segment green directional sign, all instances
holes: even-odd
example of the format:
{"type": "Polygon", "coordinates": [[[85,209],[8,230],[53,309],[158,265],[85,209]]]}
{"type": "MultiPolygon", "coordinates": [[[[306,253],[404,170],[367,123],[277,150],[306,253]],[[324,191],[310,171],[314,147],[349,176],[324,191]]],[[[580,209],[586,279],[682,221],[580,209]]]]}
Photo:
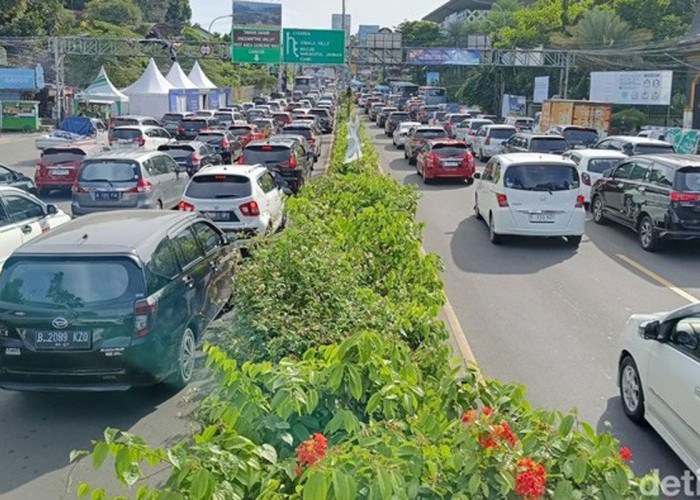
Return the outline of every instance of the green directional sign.
{"type": "Polygon", "coordinates": [[[323,65],[340,65],[345,64],[345,32],[341,30],[318,30],[296,29],[283,29],[283,59],[285,63],[294,64],[323,65]]]}
{"type": "Polygon", "coordinates": [[[239,28],[233,28],[233,44],[232,61],[237,63],[280,64],[280,30],[239,28]]]}

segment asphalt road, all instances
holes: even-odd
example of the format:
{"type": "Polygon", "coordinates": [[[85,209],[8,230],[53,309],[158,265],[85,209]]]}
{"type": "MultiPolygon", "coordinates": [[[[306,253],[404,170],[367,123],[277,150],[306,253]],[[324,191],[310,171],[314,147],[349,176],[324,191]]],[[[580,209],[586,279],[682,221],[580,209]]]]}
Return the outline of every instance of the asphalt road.
{"type": "Polygon", "coordinates": [[[694,296],[700,297],[700,244],[677,243],[658,255],[642,252],[633,233],[613,225],[599,226],[587,221],[586,234],[578,250],[571,249],[563,239],[511,239],[501,246],[490,244],[486,224],[474,217],[474,189],[462,182],[446,181],[431,185],[424,185],[416,171],[376,126],[367,124],[369,133],[377,147],[383,169],[401,183],[415,186],[421,196],[417,218],[425,224],[424,247],[443,259],[446,292],[478,363],[487,376],[525,384],[532,404],[565,411],[576,408],[580,417],[601,431],[609,429],[634,452],[633,469],[638,474],[657,469],[660,475],[682,475],[685,466],[651,428],[637,426],[628,421],[621,408],[616,383],[616,370],[619,354],[619,334],[630,314],[668,310],[687,305],[688,301],[631,266],[625,259],[631,259],[694,296]]]}
{"type": "MultiPolygon", "coordinates": [[[[191,421],[188,416],[194,408],[193,400],[197,398],[199,384],[191,384],[190,388],[176,394],[153,390],[142,390],[108,394],[40,394],[0,391],[0,500],[40,500],[73,499],[79,482],[86,481],[96,486],[108,486],[110,494],[126,494],[112,477],[111,470],[106,463],[102,471],[93,471],[89,461],[80,462],[74,469],[68,462],[71,450],[90,448],[91,440],[100,439],[105,428],[112,427],[138,434],[154,447],[172,444],[190,432],[191,421]]],[[[32,176],[39,156],[34,146],[34,138],[26,136],[4,137],[0,141],[0,163],[32,176]]],[[[331,136],[324,136],[322,155],[314,171],[315,176],[321,175],[326,169],[331,136]]],[[[70,214],[70,193],[62,194],[57,193],[44,200],[58,205],[70,214]]],[[[167,478],[166,473],[155,471],[149,482],[153,483],[167,478]]]]}

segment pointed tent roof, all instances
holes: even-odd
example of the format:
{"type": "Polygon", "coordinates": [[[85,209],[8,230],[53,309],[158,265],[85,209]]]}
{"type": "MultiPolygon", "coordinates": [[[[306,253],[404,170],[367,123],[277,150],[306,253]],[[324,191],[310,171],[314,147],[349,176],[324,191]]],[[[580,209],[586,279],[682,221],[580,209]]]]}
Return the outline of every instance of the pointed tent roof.
{"type": "Polygon", "coordinates": [[[163,76],[153,59],[151,59],[148,66],[140,78],[130,86],[122,90],[125,95],[158,95],[169,94],[170,90],[174,88],[172,84],[163,76]]]}
{"type": "Polygon", "coordinates": [[[179,89],[195,89],[199,88],[185,73],[178,62],[175,62],[166,77],[167,80],[172,84],[174,88],[179,89]]]}
{"type": "Polygon", "coordinates": [[[118,102],[129,102],[129,97],[120,91],[113,85],[108,76],[104,67],[102,66],[97,76],[89,86],[79,94],[82,97],[88,97],[101,98],[118,102]]]}
{"type": "Polygon", "coordinates": [[[217,87],[206,75],[197,61],[196,61],[189,75],[189,79],[200,89],[216,89],[217,87]]]}

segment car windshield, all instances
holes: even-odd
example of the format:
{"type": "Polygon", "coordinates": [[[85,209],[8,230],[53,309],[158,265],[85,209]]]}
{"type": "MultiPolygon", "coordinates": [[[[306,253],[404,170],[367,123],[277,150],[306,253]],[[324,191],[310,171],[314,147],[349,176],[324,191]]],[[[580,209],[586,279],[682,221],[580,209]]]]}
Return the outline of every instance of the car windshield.
{"type": "Polygon", "coordinates": [[[587,171],[593,173],[599,173],[601,174],[607,170],[612,168],[616,166],[620,159],[614,158],[593,158],[588,161],[587,171]]]}
{"type": "Polygon", "coordinates": [[[142,136],[142,132],[138,129],[115,129],[112,134],[112,138],[119,140],[127,140],[132,141],[142,136]]]}
{"type": "Polygon", "coordinates": [[[517,165],[511,166],[506,170],[504,178],[504,184],[506,188],[518,190],[531,191],[546,191],[550,192],[571,190],[579,188],[579,178],[577,170],[573,166],[565,165],[532,165],[517,165]]]}
{"type": "Polygon", "coordinates": [[[684,192],[682,191],[700,192],[700,167],[687,167],[681,169],[676,172],[675,181],[675,188],[679,191],[684,192]]]}
{"type": "Polygon", "coordinates": [[[109,302],[110,306],[115,303],[127,302],[132,303],[137,295],[143,293],[143,278],[138,268],[132,261],[125,259],[102,259],[91,257],[83,259],[35,259],[10,261],[5,267],[0,278],[0,302],[16,305],[39,305],[70,309],[82,308],[90,305],[109,302]]]}
{"type": "Polygon", "coordinates": [[[566,140],[562,138],[532,138],[530,150],[534,152],[563,152],[568,149],[568,144],[566,140]]]}
{"type": "Polygon", "coordinates": [[[444,130],[418,130],[415,135],[420,138],[445,138],[448,136],[444,130]]]}
{"type": "Polygon", "coordinates": [[[200,199],[232,199],[249,197],[252,192],[251,184],[249,178],[243,176],[231,175],[213,175],[198,175],[192,178],[186,190],[185,196],[189,198],[200,199]]]}
{"type": "Polygon", "coordinates": [[[159,147],[159,151],[161,151],[167,154],[172,158],[176,160],[181,159],[186,159],[190,157],[194,152],[194,147],[187,145],[170,145],[159,147]]]}
{"type": "Polygon", "coordinates": [[[497,139],[508,139],[512,136],[517,132],[515,128],[510,129],[491,129],[488,135],[492,138],[497,139]]]}
{"type": "Polygon", "coordinates": [[[187,120],[183,121],[181,125],[185,130],[190,131],[200,130],[202,128],[206,127],[207,122],[204,120],[187,120]]]}
{"type": "Polygon", "coordinates": [[[640,155],[643,154],[670,154],[674,153],[674,147],[670,144],[666,145],[660,144],[639,144],[635,149],[635,153],[640,155]]]}
{"type": "Polygon", "coordinates": [[[290,149],[288,146],[278,145],[257,145],[253,146],[248,146],[244,151],[244,164],[255,164],[259,163],[264,164],[275,164],[287,162],[290,156],[290,149]]]}
{"type": "Polygon", "coordinates": [[[598,139],[598,135],[595,130],[575,129],[568,129],[563,132],[563,136],[569,144],[574,145],[588,145],[595,144],[598,139]]]}
{"type": "Polygon", "coordinates": [[[457,145],[437,144],[432,147],[432,152],[439,157],[450,157],[463,156],[467,153],[467,149],[466,145],[457,145]]]}
{"type": "Polygon", "coordinates": [[[230,122],[234,119],[233,118],[231,113],[216,113],[215,116],[219,121],[224,122],[230,122]]]}
{"type": "Polygon", "coordinates": [[[86,162],[80,172],[80,180],[84,182],[90,182],[107,181],[112,183],[125,182],[134,182],[140,178],[138,165],[132,162],[115,160],[106,160],[104,161],[98,161],[86,162]]]}
{"type": "Polygon", "coordinates": [[[72,149],[68,150],[64,149],[46,149],[42,156],[42,161],[47,164],[54,164],[71,163],[82,162],[85,158],[85,152],[79,149],[72,149]]]}

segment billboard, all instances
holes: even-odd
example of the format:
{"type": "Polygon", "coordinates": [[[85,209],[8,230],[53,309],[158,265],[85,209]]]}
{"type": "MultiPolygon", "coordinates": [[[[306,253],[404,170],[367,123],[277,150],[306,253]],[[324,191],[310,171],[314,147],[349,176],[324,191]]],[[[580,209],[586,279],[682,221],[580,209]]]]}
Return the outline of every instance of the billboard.
{"type": "Polygon", "coordinates": [[[440,80],[440,73],[438,72],[427,72],[426,75],[426,85],[431,86],[439,84],[440,80]]]}
{"type": "Polygon", "coordinates": [[[640,105],[670,105],[671,97],[673,71],[633,71],[631,72],[591,72],[590,101],[607,102],[615,104],[640,105]]]}
{"type": "MultiPolygon", "coordinates": [[[[343,14],[332,14],[332,30],[343,30],[343,14]]],[[[349,38],[351,31],[351,15],[347,14],[345,16],[345,24],[346,38],[349,38]]]]}
{"type": "Polygon", "coordinates": [[[430,49],[409,49],[407,53],[406,63],[420,65],[457,65],[461,66],[478,65],[480,61],[480,51],[464,49],[430,49]]]}
{"type": "Polygon", "coordinates": [[[534,88],[533,103],[542,103],[549,98],[549,83],[550,79],[549,76],[535,77],[534,88]]]}
{"type": "Polygon", "coordinates": [[[502,108],[501,115],[502,117],[513,116],[526,116],[526,97],[514,95],[504,94],[502,97],[502,108]]]}
{"type": "Polygon", "coordinates": [[[282,25],[282,8],[281,4],[235,0],[233,3],[233,22],[234,28],[274,29],[280,29],[282,25]]]}
{"type": "Polygon", "coordinates": [[[280,50],[282,15],[282,9],[281,4],[233,0],[232,61],[238,63],[276,64],[280,62],[280,50]]]}
{"type": "Polygon", "coordinates": [[[358,37],[361,42],[365,42],[369,34],[375,34],[379,32],[380,26],[378,25],[359,25],[358,37]]]}

